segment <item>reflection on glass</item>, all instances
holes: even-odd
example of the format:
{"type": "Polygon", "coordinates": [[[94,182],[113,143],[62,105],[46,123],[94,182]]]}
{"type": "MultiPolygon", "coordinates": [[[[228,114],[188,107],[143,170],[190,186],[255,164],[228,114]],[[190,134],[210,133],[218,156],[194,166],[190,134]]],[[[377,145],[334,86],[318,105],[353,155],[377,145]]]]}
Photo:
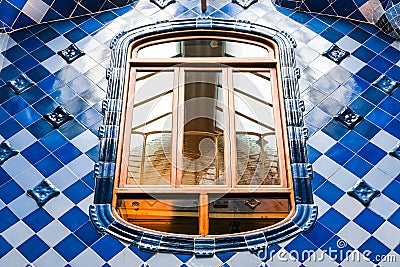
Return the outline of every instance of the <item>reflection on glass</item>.
{"type": "Polygon", "coordinates": [[[210,39],[194,39],[162,43],[149,46],[143,48],[138,51],[138,58],[161,58],[184,57],[273,57],[273,50],[261,47],[254,44],[216,39],[210,39]]]}
{"type": "Polygon", "coordinates": [[[278,164],[278,158],[275,134],[270,77],[270,72],[234,72],[233,83],[234,81],[234,98],[235,108],[236,130],[237,165],[238,181],[238,185],[276,185],[280,184],[278,164]]]}
{"type": "Polygon", "coordinates": [[[185,76],[184,93],[185,99],[184,110],[183,164],[183,175],[182,184],[189,185],[206,185],[225,184],[224,175],[224,159],[223,116],[221,71],[186,71],[185,76]]]}
{"type": "Polygon", "coordinates": [[[128,176],[127,183],[132,184],[153,185],[168,184],[170,180],[170,174],[171,164],[170,160],[171,148],[172,106],[173,76],[173,72],[144,72],[138,71],[136,79],[135,94],[133,106],[133,112],[131,138],[128,168],[128,176]]]}
{"type": "Polygon", "coordinates": [[[125,220],[136,225],[149,229],[159,231],[171,233],[186,234],[196,235],[199,233],[198,212],[198,195],[194,194],[180,194],[176,195],[162,194],[155,194],[149,195],[143,194],[139,194],[132,198],[124,198],[118,199],[117,208],[118,214],[125,220]]]}

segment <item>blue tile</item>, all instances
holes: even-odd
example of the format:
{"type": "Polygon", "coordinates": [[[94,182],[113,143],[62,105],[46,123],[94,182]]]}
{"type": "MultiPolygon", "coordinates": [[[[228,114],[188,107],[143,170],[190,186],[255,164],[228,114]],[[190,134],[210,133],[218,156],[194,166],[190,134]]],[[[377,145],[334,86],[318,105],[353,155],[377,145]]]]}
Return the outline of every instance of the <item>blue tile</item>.
{"type": "Polygon", "coordinates": [[[358,154],[369,162],[373,164],[377,164],[387,153],[375,145],[371,143],[368,143],[367,145],[360,150],[358,154]]]}
{"type": "Polygon", "coordinates": [[[54,220],[54,219],[47,211],[42,208],[38,208],[23,219],[23,220],[34,232],[38,232],[54,220]]]}
{"type": "Polygon", "coordinates": [[[90,247],[104,260],[107,261],[114,257],[118,252],[124,248],[124,245],[118,240],[108,235],[105,235],[99,240],[94,244],[90,247]]]}
{"type": "Polygon", "coordinates": [[[344,167],[351,172],[360,178],[361,178],[372,169],[373,165],[372,165],[357,155],[356,155],[346,163],[344,167]]]}
{"type": "Polygon", "coordinates": [[[314,193],[319,197],[330,205],[332,206],[335,203],[346,193],[344,192],[336,186],[327,180],[327,181],[320,186],[314,193]]]}
{"type": "Polygon", "coordinates": [[[322,153],[312,147],[313,146],[307,145],[307,149],[309,161],[310,163],[314,163],[322,154],[322,153]]]}
{"type": "Polygon", "coordinates": [[[9,138],[21,130],[22,130],[22,126],[13,118],[11,118],[6,121],[0,124],[0,134],[4,139],[8,139],[9,138]]]}
{"type": "Polygon", "coordinates": [[[329,229],[335,233],[336,233],[346,225],[349,221],[349,219],[344,216],[334,209],[330,208],[319,220],[319,222],[329,229]]]}
{"type": "Polygon", "coordinates": [[[21,12],[18,17],[16,21],[14,23],[13,28],[18,29],[24,27],[25,27],[36,24],[36,22],[22,12],[21,12]]]}
{"type": "MultiPolygon", "coordinates": [[[[394,119],[383,129],[394,136],[399,139],[400,139],[400,130],[399,132],[400,126],[400,121],[396,119],[394,119]]],[[[1,128],[1,124],[0,126],[1,128]]]]}
{"type": "Polygon", "coordinates": [[[47,251],[49,250],[49,246],[36,235],[34,235],[20,245],[17,249],[29,262],[33,262],[47,251]]]}
{"type": "Polygon", "coordinates": [[[95,181],[93,172],[91,172],[89,173],[82,178],[80,179],[93,190],[94,190],[95,185],[95,181]]]}
{"type": "Polygon", "coordinates": [[[7,25],[10,26],[12,26],[20,11],[12,5],[10,4],[6,1],[2,1],[2,2],[0,5],[2,12],[5,12],[2,14],[7,14],[7,16],[3,16],[2,18],[2,22],[7,25]]]}
{"type": "Polygon", "coordinates": [[[394,99],[393,97],[389,96],[380,103],[379,106],[382,109],[393,116],[395,116],[399,114],[400,112],[400,102],[394,99]]]}
{"type": "Polygon", "coordinates": [[[64,225],[71,231],[74,231],[81,227],[84,223],[88,222],[89,219],[87,214],[84,213],[81,209],[76,206],[75,206],[59,218],[59,221],[64,225]]]}
{"type": "Polygon", "coordinates": [[[52,8],[60,14],[65,18],[69,18],[77,4],[76,2],[72,1],[54,1],[52,8]]]}
{"type": "Polygon", "coordinates": [[[75,116],[88,109],[89,107],[88,103],[81,98],[80,96],[76,96],[64,105],[64,108],[68,110],[69,112],[75,116]]]}
{"type": "Polygon", "coordinates": [[[355,75],[353,75],[348,81],[344,83],[344,86],[351,91],[357,94],[357,93],[360,94],[365,91],[365,90],[371,86],[371,84],[362,79],[355,75]]]}
{"type": "Polygon", "coordinates": [[[379,131],[380,129],[376,126],[367,120],[365,119],[359,123],[354,129],[355,131],[364,137],[368,139],[372,139],[379,131]]]}
{"type": "Polygon", "coordinates": [[[357,72],[357,75],[366,81],[371,84],[372,83],[381,75],[381,73],[367,65],[368,66],[365,66],[357,72]]]}
{"type": "Polygon", "coordinates": [[[372,36],[371,35],[371,34],[367,32],[360,28],[355,28],[353,31],[348,34],[349,37],[353,39],[362,44],[363,43],[372,36]]]}
{"type": "Polygon", "coordinates": [[[46,156],[49,152],[41,143],[37,141],[37,142],[34,143],[27,148],[22,151],[21,154],[32,164],[36,163],[37,162],[46,156]]]}
{"type": "Polygon", "coordinates": [[[34,188],[27,190],[27,194],[35,200],[38,206],[41,206],[45,205],[48,201],[57,196],[61,193],[60,192],[49,180],[45,179],[43,179],[40,183],[35,186],[34,188]]]}
{"type": "Polygon", "coordinates": [[[80,25],[80,28],[86,32],[86,33],[91,34],[95,33],[98,30],[104,25],[94,18],[90,18],[90,19],[80,25]]]}
{"type": "Polygon", "coordinates": [[[59,79],[54,76],[55,75],[50,75],[38,83],[37,86],[39,87],[45,92],[49,94],[50,94],[56,90],[65,86],[65,83],[59,79]]]}
{"type": "Polygon", "coordinates": [[[43,79],[50,75],[50,73],[47,69],[40,65],[37,66],[30,70],[26,73],[33,81],[37,83],[41,81],[43,79]]]}
{"type": "Polygon", "coordinates": [[[99,121],[102,120],[102,114],[99,113],[99,112],[92,108],[89,108],[80,114],[77,118],[77,120],[87,127],[89,127],[99,121]]]}
{"type": "Polygon", "coordinates": [[[77,204],[81,201],[88,196],[93,193],[93,190],[86,185],[86,184],[81,181],[77,181],[69,187],[63,191],[64,195],[65,195],[76,204],[77,204]]]}
{"type": "Polygon", "coordinates": [[[26,128],[32,135],[38,139],[42,138],[44,136],[53,130],[53,128],[48,122],[43,119],[40,119],[32,124],[26,128]]]}
{"type": "Polygon", "coordinates": [[[377,56],[369,62],[369,66],[370,66],[377,70],[381,73],[384,73],[394,64],[390,62],[382,57],[378,55],[379,56],[377,56]]]}
{"type": "Polygon", "coordinates": [[[370,210],[371,209],[365,208],[353,221],[359,225],[364,229],[370,233],[372,234],[373,233],[383,224],[384,220],[384,219],[375,213],[370,210]]]}
{"type": "Polygon", "coordinates": [[[314,172],[314,176],[312,180],[312,187],[314,191],[326,181],[326,179],[318,173],[316,172],[314,172]]]}
{"type": "Polygon", "coordinates": [[[8,86],[2,86],[4,87],[0,87],[1,92],[0,97],[0,104],[4,103],[5,102],[14,97],[15,97],[15,92],[8,86]]]}
{"type": "Polygon", "coordinates": [[[66,143],[66,144],[62,146],[53,152],[53,153],[62,163],[66,165],[67,164],[82,154],[75,146],[70,143],[66,143]]]}
{"type": "Polygon", "coordinates": [[[74,28],[74,29],[64,34],[64,35],[67,39],[73,43],[75,43],[79,41],[88,35],[82,30],[78,28],[74,28]]]}
{"type": "Polygon", "coordinates": [[[0,210],[0,218],[2,218],[0,221],[0,232],[2,232],[4,231],[19,221],[18,217],[16,217],[14,213],[7,207],[4,207],[4,208],[0,210]]]}
{"type": "Polygon", "coordinates": [[[2,107],[12,116],[18,113],[27,107],[28,107],[28,104],[22,99],[18,96],[16,96],[7,101],[8,102],[3,103],[2,107]]]}
{"type": "MultiPolygon", "coordinates": [[[[136,254],[141,260],[145,262],[154,256],[156,254],[147,252],[141,250],[136,246],[130,245],[128,248],[136,254]]],[[[99,249],[101,249],[100,247],[99,249]]]]}
{"type": "MultiPolygon", "coordinates": [[[[399,208],[390,216],[391,217],[387,220],[391,223],[397,227],[400,228],[400,208],[399,208]]],[[[397,192],[396,193],[397,195],[397,192]]]]}
{"type": "Polygon", "coordinates": [[[26,72],[39,64],[39,62],[34,58],[30,55],[27,55],[17,61],[13,64],[21,70],[21,72],[26,72]]]}
{"type": "Polygon", "coordinates": [[[14,45],[14,46],[8,49],[4,52],[3,53],[4,57],[8,59],[10,62],[14,62],[23,57],[28,53],[24,50],[18,45],[14,45]]]}
{"type": "Polygon", "coordinates": [[[107,23],[112,21],[117,17],[113,12],[107,11],[105,12],[104,12],[94,15],[95,18],[103,24],[107,24],[107,23]]]}
{"type": "Polygon", "coordinates": [[[46,96],[46,97],[42,99],[34,104],[33,103],[33,108],[39,112],[43,116],[50,112],[54,110],[58,105],[53,99],[48,96],[46,96]]]}
{"type": "Polygon", "coordinates": [[[356,27],[357,26],[350,21],[346,19],[339,19],[339,20],[335,22],[332,26],[332,27],[343,34],[347,35],[349,33],[355,29],[356,27]]]}
{"type": "Polygon", "coordinates": [[[319,34],[329,27],[329,26],[321,21],[317,18],[314,18],[309,21],[309,22],[305,24],[308,28],[319,34]]]}
{"type": "Polygon", "coordinates": [[[359,97],[350,104],[350,108],[357,114],[361,116],[364,116],[370,112],[374,107],[373,105],[361,97],[359,97]]]}
{"type": "Polygon", "coordinates": [[[81,240],[88,246],[90,246],[99,239],[102,235],[95,230],[91,222],[89,221],[84,224],[78,229],[74,232],[77,237],[81,240]]]}
{"type": "Polygon", "coordinates": [[[400,184],[398,181],[394,180],[382,191],[383,194],[387,196],[398,204],[400,204],[400,193],[399,195],[400,189],[400,184]]]}
{"type": "Polygon", "coordinates": [[[1,186],[0,187],[0,199],[6,204],[8,204],[14,200],[18,197],[25,193],[25,192],[15,181],[11,180],[1,186]]]}
{"type": "Polygon", "coordinates": [[[352,55],[356,57],[362,61],[366,63],[367,63],[373,58],[377,55],[376,53],[369,49],[363,46],[361,46],[353,52],[352,55]]]}
{"type": "MultiPolygon", "coordinates": [[[[227,252],[229,253],[218,253],[217,252],[216,257],[219,259],[223,262],[226,262],[227,261],[235,255],[235,253],[227,252]]],[[[185,262],[184,260],[183,262],[185,262]]]]}
{"type": "Polygon", "coordinates": [[[377,37],[373,36],[367,40],[364,44],[366,47],[377,53],[379,53],[385,49],[388,45],[388,44],[381,39],[377,37]]]}
{"type": "Polygon", "coordinates": [[[371,236],[368,240],[363,243],[358,250],[370,259],[375,264],[379,263],[382,258],[390,252],[390,249],[383,244],[378,240],[375,237],[371,236]],[[367,250],[369,255],[365,255],[367,250]]]}
{"type": "Polygon", "coordinates": [[[347,241],[340,238],[336,235],[335,235],[324,245],[320,248],[324,251],[330,251],[329,256],[333,259],[338,263],[342,262],[354,249],[347,242],[347,241]]]}
{"type": "Polygon", "coordinates": [[[10,180],[11,180],[11,176],[5,171],[1,168],[0,169],[0,186],[1,186],[10,180]]]}
{"type": "Polygon", "coordinates": [[[332,120],[321,130],[325,133],[334,139],[337,140],[341,139],[348,131],[348,128],[346,127],[341,123],[337,121],[333,120],[332,120]]]}
{"type": "Polygon", "coordinates": [[[29,125],[38,120],[41,118],[41,115],[35,110],[31,107],[30,106],[28,107],[17,114],[13,117],[18,121],[18,123],[25,127],[29,126],[29,125]]]}
{"type": "Polygon", "coordinates": [[[40,161],[35,164],[36,169],[42,173],[45,177],[49,177],[52,174],[57,171],[62,167],[63,167],[62,163],[52,155],[51,154],[49,155],[40,161]]]}
{"type": "Polygon", "coordinates": [[[320,223],[317,221],[315,225],[308,233],[304,234],[305,237],[318,247],[320,247],[328,241],[334,234],[328,229],[320,223]]]}
{"type": "Polygon", "coordinates": [[[327,156],[332,159],[339,164],[342,165],[348,161],[354,154],[354,153],[339,143],[337,143],[329,149],[325,154],[327,156]]]}
{"type": "Polygon", "coordinates": [[[360,150],[368,141],[368,140],[363,137],[355,132],[353,131],[349,131],[340,141],[340,143],[354,152],[356,152],[360,150]]]}
{"type": "Polygon", "coordinates": [[[31,53],[31,54],[34,58],[40,62],[41,62],[49,58],[54,55],[55,55],[55,52],[45,45],[42,46],[31,53]]]}
{"type": "Polygon", "coordinates": [[[289,244],[284,247],[288,251],[296,251],[300,253],[294,253],[297,255],[291,255],[296,258],[301,262],[303,262],[309,258],[306,256],[310,256],[310,253],[302,253],[306,250],[307,252],[310,251],[316,251],[318,248],[308,240],[302,235],[299,235],[293,239],[289,244]]]}
{"type": "Polygon", "coordinates": [[[5,255],[10,251],[11,251],[13,247],[1,236],[0,237],[0,258],[1,258],[5,255]]]}
{"type": "Polygon", "coordinates": [[[386,59],[390,61],[394,64],[396,64],[400,59],[400,54],[398,50],[391,46],[388,46],[380,55],[386,59]]]}
{"type": "MultiPolygon", "coordinates": [[[[184,263],[188,261],[192,258],[193,258],[193,255],[183,254],[172,254],[176,257],[182,262],[184,263]]],[[[231,253],[225,253],[224,254],[228,255],[231,253]]],[[[270,248],[272,249],[271,246],[270,248]]]]}
{"type": "Polygon", "coordinates": [[[13,79],[19,75],[20,75],[20,70],[13,65],[9,65],[6,67],[1,69],[0,74],[0,78],[5,82],[9,81],[9,80],[13,79]]]}
{"type": "Polygon", "coordinates": [[[87,246],[74,235],[70,234],[54,247],[54,248],[65,260],[69,262],[82,252],[83,250],[87,248],[87,246]]]}
{"type": "Polygon", "coordinates": [[[77,26],[71,21],[69,20],[60,20],[62,21],[53,22],[50,26],[54,29],[60,34],[63,34],[71,30],[77,26]]]}
{"type": "Polygon", "coordinates": [[[67,139],[57,130],[55,130],[53,131],[41,139],[40,142],[51,152],[55,150],[66,143],[67,141],[67,139]]]}
{"type": "Polygon", "coordinates": [[[59,129],[62,134],[70,140],[74,138],[86,130],[86,128],[76,120],[75,119],[60,127],[59,129]]]}
{"type": "Polygon", "coordinates": [[[376,105],[380,102],[387,96],[385,93],[373,86],[371,86],[361,95],[363,98],[376,105]]]}

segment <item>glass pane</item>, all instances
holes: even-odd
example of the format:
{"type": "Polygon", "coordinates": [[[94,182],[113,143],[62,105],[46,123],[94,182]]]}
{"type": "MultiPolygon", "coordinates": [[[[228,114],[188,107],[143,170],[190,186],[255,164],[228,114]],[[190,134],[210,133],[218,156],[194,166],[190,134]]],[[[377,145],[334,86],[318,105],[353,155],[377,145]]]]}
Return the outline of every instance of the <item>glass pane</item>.
{"type": "Polygon", "coordinates": [[[264,194],[228,194],[221,198],[217,196],[210,195],[209,214],[209,234],[230,234],[254,230],[269,226],[279,222],[288,216],[290,209],[290,203],[288,197],[271,198],[264,194]]]}
{"type": "Polygon", "coordinates": [[[170,159],[171,149],[172,106],[173,88],[173,80],[174,74],[172,71],[156,72],[150,72],[138,71],[136,79],[135,92],[133,107],[132,127],[128,171],[129,169],[127,183],[132,184],[152,185],[169,184],[170,180],[171,163],[170,159]]]}
{"type": "Polygon", "coordinates": [[[275,135],[270,76],[270,72],[234,72],[233,83],[234,81],[234,98],[235,108],[236,130],[237,165],[238,181],[238,185],[276,185],[280,183],[278,164],[278,158],[275,135]]]}
{"type": "Polygon", "coordinates": [[[224,175],[224,138],[223,134],[224,130],[223,114],[222,77],[221,71],[185,71],[184,98],[185,102],[184,107],[183,167],[183,179],[182,184],[189,185],[210,185],[225,184],[224,175]]]}
{"type": "Polygon", "coordinates": [[[198,195],[194,194],[180,194],[176,195],[162,194],[155,194],[151,195],[139,194],[131,198],[118,198],[117,209],[118,214],[125,220],[138,226],[153,230],[171,233],[186,234],[197,235],[199,231],[198,216],[198,195]]]}
{"type": "Polygon", "coordinates": [[[215,39],[208,39],[195,39],[162,43],[149,46],[143,48],[138,51],[138,58],[161,58],[184,57],[273,57],[273,50],[252,44],[240,42],[215,39]]]}

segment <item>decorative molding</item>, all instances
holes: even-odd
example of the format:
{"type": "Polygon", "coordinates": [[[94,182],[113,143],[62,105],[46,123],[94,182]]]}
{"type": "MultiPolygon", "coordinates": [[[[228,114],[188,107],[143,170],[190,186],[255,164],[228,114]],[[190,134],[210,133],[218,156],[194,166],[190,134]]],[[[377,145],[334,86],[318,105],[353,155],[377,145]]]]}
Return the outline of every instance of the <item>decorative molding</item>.
{"type": "Polygon", "coordinates": [[[11,147],[8,141],[3,141],[0,145],[0,165],[1,165],[9,159],[14,156],[18,154],[19,152],[19,151],[11,147]]]}
{"type": "Polygon", "coordinates": [[[47,121],[51,123],[51,124],[54,128],[58,128],[65,123],[70,120],[73,119],[73,116],[66,110],[61,106],[58,106],[56,109],[49,113],[44,116],[47,121]]]}
{"type": "Polygon", "coordinates": [[[163,9],[171,4],[176,2],[176,0],[150,0],[150,2],[151,2],[158,6],[159,8],[163,9]]]}
{"type": "Polygon", "coordinates": [[[25,74],[21,74],[21,75],[12,80],[9,81],[5,84],[8,86],[12,88],[17,95],[20,94],[30,87],[34,84],[25,74]]]}
{"type": "Polygon", "coordinates": [[[310,229],[316,222],[317,206],[313,204],[313,197],[311,185],[312,169],[308,161],[306,146],[307,132],[304,128],[303,120],[304,102],[298,99],[299,92],[298,83],[299,72],[296,68],[294,49],[297,43],[289,34],[267,27],[245,21],[228,20],[205,18],[183,20],[164,21],[142,27],[118,34],[111,42],[112,53],[110,68],[108,72],[108,85],[107,98],[103,103],[104,122],[99,131],[100,145],[99,161],[95,164],[95,176],[96,182],[94,202],[90,207],[90,217],[97,230],[108,234],[137,246],[141,249],[152,252],[187,253],[197,256],[209,257],[217,253],[234,252],[246,250],[253,252],[266,249],[270,245],[284,241],[310,229]],[[258,35],[267,38],[276,43],[279,49],[280,68],[286,70],[281,72],[283,94],[285,105],[291,168],[294,188],[294,195],[296,203],[294,216],[286,222],[267,230],[260,230],[250,234],[243,234],[223,236],[212,238],[194,238],[171,234],[165,235],[143,230],[114,217],[112,210],[112,202],[116,164],[116,157],[125,86],[125,75],[117,75],[119,71],[124,69],[127,63],[127,58],[126,54],[132,42],[141,38],[164,32],[176,32],[196,29],[207,30],[227,30],[258,35]]]}
{"type": "Polygon", "coordinates": [[[59,55],[69,64],[76,60],[78,58],[84,55],[85,53],[78,48],[75,44],[71,44],[70,46],[62,50],[57,52],[58,56],[59,55]]]}
{"type": "Polygon", "coordinates": [[[388,94],[391,94],[398,86],[399,88],[400,83],[385,75],[382,75],[372,84],[383,91],[388,94]]]}
{"type": "Polygon", "coordinates": [[[321,55],[323,55],[335,62],[335,63],[340,64],[343,59],[347,57],[350,53],[340,48],[336,45],[334,43],[328,50],[321,55]]]}
{"type": "Polygon", "coordinates": [[[26,193],[30,196],[37,202],[38,206],[42,206],[48,202],[48,201],[54,197],[58,196],[61,192],[49,181],[50,180],[44,179],[37,185],[32,189],[29,189],[26,193]]]}
{"type": "Polygon", "coordinates": [[[232,2],[237,4],[241,6],[243,8],[247,9],[249,7],[253,4],[259,1],[257,0],[232,0],[232,2]]]}
{"type": "Polygon", "coordinates": [[[395,148],[391,151],[388,153],[392,156],[400,160],[400,141],[395,148]]]}
{"type": "Polygon", "coordinates": [[[364,117],[360,116],[352,111],[349,107],[347,107],[340,111],[338,115],[333,118],[337,120],[338,120],[350,129],[353,129],[357,123],[361,121],[363,118],[364,117]]]}
{"type": "Polygon", "coordinates": [[[353,197],[362,203],[363,205],[368,206],[373,199],[377,196],[380,195],[380,191],[375,189],[363,180],[359,180],[347,193],[349,195],[353,197]]]}

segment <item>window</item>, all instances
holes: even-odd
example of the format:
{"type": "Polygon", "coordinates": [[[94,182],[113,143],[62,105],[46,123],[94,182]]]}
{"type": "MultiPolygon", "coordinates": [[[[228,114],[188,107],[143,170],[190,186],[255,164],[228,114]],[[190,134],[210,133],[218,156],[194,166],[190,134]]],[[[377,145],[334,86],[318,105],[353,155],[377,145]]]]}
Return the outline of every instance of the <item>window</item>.
{"type": "Polygon", "coordinates": [[[111,43],[112,53],[111,67],[107,72],[109,83],[107,97],[103,106],[105,117],[100,132],[101,143],[99,160],[95,168],[96,183],[94,204],[90,208],[91,219],[97,229],[134,244],[143,250],[185,253],[206,256],[219,252],[246,250],[255,251],[263,249],[269,244],[278,243],[310,228],[315,221],[317,209],[312,200],[311,169],[307,161],[302,115],[303,105],[298,98],[297,77],[294,65],[294,40],[284,33],[245,22],[202,19],[181,21],[163,22],[119,34],[111,43]]]}

